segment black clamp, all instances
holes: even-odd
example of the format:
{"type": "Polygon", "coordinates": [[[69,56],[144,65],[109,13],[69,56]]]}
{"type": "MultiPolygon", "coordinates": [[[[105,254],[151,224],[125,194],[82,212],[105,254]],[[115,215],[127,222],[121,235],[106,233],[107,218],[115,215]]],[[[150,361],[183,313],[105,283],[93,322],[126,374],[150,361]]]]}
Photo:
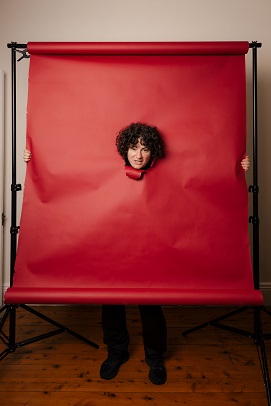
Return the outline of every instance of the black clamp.
{"type": "Polygon", "coordinates": [[[10,229],[10,234],[18,234],[18,233],[20,226],[11,226],[10,229]]]}
{"type": "Polygon", "coordinates": [[[259,217],[251,216],[249,218],[249,223],[255,224],[259,224],[259,217]]]}
{"type": "Polygon", "coordinates": [[[30,58],[30,56],[27,52],[27,49],[21,50],[23,51],[16,49],[16,52],[18,52],[22,54],[22,56],[16,61],[18,62],[25,58],[30,58]]]}
{"type": "Polygon", "coordinates": [[[22,188],[21,184],[12,184],[11,187],[11,191],[14,192],[21,191],[22,189],[22,188]]]}
{"type": "Polygon", "coordinates": [[[253,42],[249,43],[249,48],[261,48],[262,45],[263,44],[256,41],[251,41],[253,42]]]}
{"type": "Polygon", "coordinates": [[[252,193],[259,193],[259,187],[257,186],[250,185],[248,189],[249,192],[252,193]]]}

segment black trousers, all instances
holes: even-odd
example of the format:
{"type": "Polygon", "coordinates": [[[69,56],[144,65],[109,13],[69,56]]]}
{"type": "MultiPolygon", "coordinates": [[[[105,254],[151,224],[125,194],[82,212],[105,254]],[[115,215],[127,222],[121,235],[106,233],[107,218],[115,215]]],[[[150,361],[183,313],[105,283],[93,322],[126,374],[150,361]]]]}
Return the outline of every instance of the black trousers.
{"type": "MultiPolygon", "coordinates": [[[[161,359],[163,354],[166,350],[167,340],[167,330],[166,323],[161,306],[157,305],[140,305],[139,308],[142,325],[142,333],[146,359],[161,359]]],[[[124,305],[102,305],[102,325],[104,337],[104,342],[107,346],[109,356],[117,357],[128,349],[129,341],[129,335],[126,322],[126,309],[124,305]]]]}

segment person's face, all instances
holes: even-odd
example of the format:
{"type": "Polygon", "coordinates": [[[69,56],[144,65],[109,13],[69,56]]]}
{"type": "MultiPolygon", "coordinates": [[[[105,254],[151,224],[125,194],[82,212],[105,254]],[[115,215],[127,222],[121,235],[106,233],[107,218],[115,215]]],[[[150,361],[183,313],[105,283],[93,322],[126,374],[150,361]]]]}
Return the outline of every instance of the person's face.
{"type": "Polygon", "coordinates": [[[133,168],[137,169],[141,169],[145,167],[148,163],[151,157],[151,151],[145,146],[141,144],[141,141],[139,137],[137,145],[131,146],[128,150],[127,157],[129,162],[133,168]]]}

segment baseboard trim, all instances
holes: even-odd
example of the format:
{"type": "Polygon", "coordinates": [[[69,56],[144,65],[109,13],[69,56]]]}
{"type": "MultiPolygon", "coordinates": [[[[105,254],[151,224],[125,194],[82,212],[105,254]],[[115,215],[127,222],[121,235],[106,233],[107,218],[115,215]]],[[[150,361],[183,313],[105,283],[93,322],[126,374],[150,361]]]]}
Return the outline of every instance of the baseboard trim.
{"type": "Polygon", "coordinates": [[[264,299],[264,303],[266,306],[270,306],[271,304],[271,282],[263,282],[260,284],[260,288],[263,294],[264,299]]]}

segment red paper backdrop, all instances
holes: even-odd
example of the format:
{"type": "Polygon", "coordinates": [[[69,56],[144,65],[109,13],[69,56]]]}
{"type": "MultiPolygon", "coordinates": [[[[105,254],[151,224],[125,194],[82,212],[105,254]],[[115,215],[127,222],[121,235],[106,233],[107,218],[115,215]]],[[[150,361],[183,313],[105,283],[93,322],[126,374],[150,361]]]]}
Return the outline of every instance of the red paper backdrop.
{"type": "Polygon", "coordinates": [[[253,289],[248,233],[247,186],[240,163],[245,153],[246,132],[245,55],[248,43],[237,43],[237,50],[225,54],[188,55],[186,42],[185,55],[176,50],[176,45],[169,44],[170,51],[156,51],[139,54],[142,44],[129,54],[129,45],[111,45],[100,56],[94,43],[94,51],[81,55],[82,44],[78,44],[79,54],[75,54],[76,43],[72,48],[72,55],[67,54],[68,44],[63,44],[62,54],[53,54],[61,45],[40,44],[30,43],[29,48],[31,55],[27,117],[27,144],[32,153],[32,159],[28,165],[13,288],[7,291],[5,301],[15,303],[157,303],[165,304],[230,303],[258,303],[262,301],[262,295],[253,289]],[[126,125],[139,120],[160,128],[166,144],[166,157],[155,164],[139,182],[125,176],[122,159],[116,153],[115,140],[117,132],[126,125]]]}

